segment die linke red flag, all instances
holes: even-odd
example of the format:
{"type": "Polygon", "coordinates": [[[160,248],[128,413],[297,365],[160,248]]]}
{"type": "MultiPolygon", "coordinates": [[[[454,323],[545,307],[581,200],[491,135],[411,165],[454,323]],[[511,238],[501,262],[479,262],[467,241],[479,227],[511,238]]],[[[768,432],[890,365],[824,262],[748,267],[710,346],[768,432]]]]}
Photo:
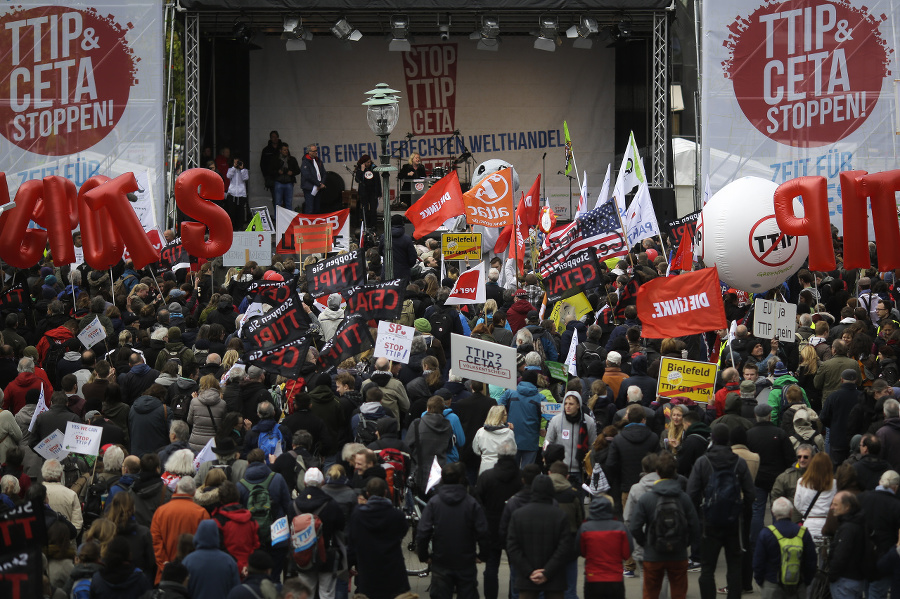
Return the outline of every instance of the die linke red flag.
{"type": "Polygon", "coordinates": [[[673,277],[654,279],[640,286],[637,292],[636,306],[642,325],[642,335],[647,338],[669,338],[728,328],[717,269],[713,267],[673,277]]]}
{"type": "MultiPolygon", "coordinates": [[[[538,224],[540,213],[540,188],[541,176],[539,173],[527,194],[523,194],[516,208],[515,223],[519,245],[519,255],[523,255],[524,239],[528,237],[529,228],[538,224]]],[[[505,251],[512,236],[513,225],[507,225],[501,232],[494,249],[494,253],[501,253],[505,251]]]]}
{"type": "Polygon", "coordinates": [[[434,231],[450,218],[462,215],[465,209],[462,192],[457,173],[454,171],[439,180],[417,201],[408,209],[405,214],[415,227],[414,236],[419,238],[434,231]]]}

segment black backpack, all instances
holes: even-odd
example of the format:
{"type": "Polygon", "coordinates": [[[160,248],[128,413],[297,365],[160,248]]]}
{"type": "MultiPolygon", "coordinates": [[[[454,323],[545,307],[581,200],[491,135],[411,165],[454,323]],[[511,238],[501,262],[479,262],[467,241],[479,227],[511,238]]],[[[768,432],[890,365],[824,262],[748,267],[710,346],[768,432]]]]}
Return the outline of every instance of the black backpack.
{"type": "Polygon", "coordinates": [[[600,354],[600,346],[592,342],[585,341],[580,344],[581,352],[576,351],[577,356],[576,360],[577,368],[579,376],[584,376],[588,366],[594,362],[601,362],[602,364],[603,359],[600,354]]]}
{"type": "Polygon", "coordinates": [[[192,398],[192,392],[181,392],[175,394],[171,400],[169,408],[173,419],[182,420],[186,420],[187,418],[192,398]]]}
{"type": "Polygon", "coordinates": [[[88,486],[83,507],[83,518],[85,527],[88,527],[95,520],[102,517],[105,509],[107,497],[112,486],[118,482],[119,477],[114,477],[104,480],[95,480],[88,486]]]}
{"type": "Polygon", "coordinates": [[[46,354],[43,362],[41,366],[45,371],[50,382],[55,388],[59,388],[59,381],[57,375],[57,364],[64,356],[67,351],[64,342],[60,343],[51,339],[50,342],[50,347],[46,354]]]}
{"type": "Polygon", "coordinates": [[[670,553],[687,545],[689,541],[689,526],[686,514],[681,504],[680,495],[674,496],[660,496],[656,508],[656,514],[648,529],[647,541],[649,546],[662,553],[670,553]]]}
{"type": "Polygon", "coordinates": [[[375,419],[366,418],[360,411],[356,429],[354,441],[367,446],[378,439],[376,432],[377,430],[377,423],[375,419]]]}
{"type": "Polygon", "coordinates": [[[741,514],[742,504],[742,492],[737,470],[740,461],[736,461],[735,466],[718,469],[712,469],[708,479],[701,504],[704,520],[707,525],[717,527],[723,527],[731,525],[738,521],[741,514]]]}
{"type": "Polygon", "coordinates": [[[451,316],[446,309],[441,308],[434,311],[428,319],[432,327],[431,334],[443,342],[443,340],[449,339],[450,334],[455,330],[451,316]]]}

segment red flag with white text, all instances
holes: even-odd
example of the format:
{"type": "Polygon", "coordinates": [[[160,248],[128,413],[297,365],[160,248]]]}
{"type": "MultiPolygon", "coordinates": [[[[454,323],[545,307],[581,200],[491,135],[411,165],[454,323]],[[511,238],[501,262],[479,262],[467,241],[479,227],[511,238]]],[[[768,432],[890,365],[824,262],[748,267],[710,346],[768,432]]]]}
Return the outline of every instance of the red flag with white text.
{"type": "Polygon", "coordinates": [[[457,173],[454,171],[439,180],[417,201],[408,209],[405,214],[415,227],[414,237],[419,238],[434,231],[450,218],[463,214],[465,209],[460,185],[457,173]]]}
{"type": "Polygon", "coordinates": [[[717,269],[712,267],[674,277],[654,279],[640,286],[637,292],[636,308],[642,324],[642,335],[646,338],[670,338],[728,328],[717,269]]]}

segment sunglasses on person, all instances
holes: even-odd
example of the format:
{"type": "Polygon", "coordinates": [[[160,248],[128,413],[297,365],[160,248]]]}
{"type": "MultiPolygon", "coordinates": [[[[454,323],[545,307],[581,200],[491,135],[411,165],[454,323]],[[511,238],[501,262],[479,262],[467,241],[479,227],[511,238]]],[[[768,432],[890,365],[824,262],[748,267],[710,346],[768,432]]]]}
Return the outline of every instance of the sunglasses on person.
{"type": "Polygon", "coordinates": [[[800,454],[799,454],[795,456],[799,460],[808,460],[812,457],[810,455],[800,454]]]}

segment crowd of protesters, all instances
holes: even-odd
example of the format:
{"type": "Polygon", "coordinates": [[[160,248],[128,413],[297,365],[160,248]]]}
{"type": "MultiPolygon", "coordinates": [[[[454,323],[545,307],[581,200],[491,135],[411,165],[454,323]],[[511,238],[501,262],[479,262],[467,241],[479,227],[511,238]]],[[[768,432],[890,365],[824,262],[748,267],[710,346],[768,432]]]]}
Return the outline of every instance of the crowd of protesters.
{"type": "MultiPolygon", "coordinates": [[[[6,510],[28,499],[46,505],[45,590],[49,597],[348,597],[393,598],[410,592],[407,569],[428,565],[431,597],[498,597],[501,553],[508,555],[511,597],[625,597],[624,579],[642,576],[644,598],[685,598],[693,571],[702,599],[759,591],[765,598],[830,592],[835,599],[880,598],[899,592],[900,403],[895,348],[900,348],[894,272],[839,270],[828,273],[801,271],[765,297],[797,304],[798,320],[794,339],[754,339],[752,304],[735,290],[724,291],[727,317],[737,329],[668,339],[644,339],[633,287],[665,274],[665,260],[648,240],[604,275],[605,287],[586,292],[592,309],[580,316],[566,309],[553,321],[537,274],[515,277],[501,260],[491,261],[484,305],[445,305],[459,269],[440,270],[436,241],[404,238],[404,245],[413,253],[401,322],[415,328],[408,364],[373,358],[371,349],[326,370],[316,358],[346,315],[339,294],[313,301],[302,266],[290,260],[227,270],[208,262],[195,271],[138,272],[129,261],[107,272],[54,266],[50,258],[31,269],[5,272],[9,286],[23,285],[29,300],[3,295],[0,349],[0,505],[6,510]],[[297,278],[315,342],[298,377],[289,380],[243,362],[249,346],[240,332],[251,282],[297,278]],[[517,385],[513,390],[462,378],[448,368],[453,333],[517,348],[517,385]],[[661,360],[666,357],[719,363],[715,399],[707,404],[656,394],[661,360]],[[44,459],[33,449],[54,430],[64,432],[69,421],[102,427],[101,455],[44,459]],[[576,377],[553,379],[547,362],[564,362],[574,341],[576,377]],[[98,319],[106,339],[86,349],[77,334],[98,319]],[[297,522],[308,522],[314,541],[309,548],[295,544],[297,522]],[[727,567],[726,587],[718,587],[714,572],[722,549],[727,567]],[[283,516],[291,527],[289,539],[272,538],[283,516]],[[786,558],[784,540],[795,541],[795,556],[786,558]],[[49,409],[33,418],[41,400],[49,409]]],[[[379,279],[382,255],[371,247],[366,253],[369,278],[379,279]]]]}

